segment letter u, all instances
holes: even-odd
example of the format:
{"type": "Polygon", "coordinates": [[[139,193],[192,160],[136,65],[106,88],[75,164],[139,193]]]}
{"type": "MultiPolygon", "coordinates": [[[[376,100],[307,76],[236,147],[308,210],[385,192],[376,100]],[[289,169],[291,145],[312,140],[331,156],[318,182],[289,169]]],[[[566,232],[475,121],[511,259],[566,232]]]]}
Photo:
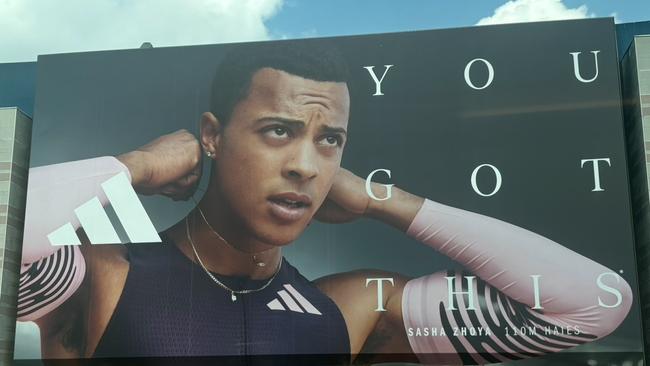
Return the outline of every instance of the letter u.
{"type": "Polygon", "coordinates": [[[598,76],[599,72],[598,63],[598,55],[600,52],[600,50],[596,50],[594,51],[589,51],[594,55],[595,71],[595,75],[591,79],[587,79],[583,78],[580,72],[579,60],[579,56],[582,52],[570,52],[573,58],[574,74],[577,80],[583,83],[590,83],[596,80],[598,76]]]}

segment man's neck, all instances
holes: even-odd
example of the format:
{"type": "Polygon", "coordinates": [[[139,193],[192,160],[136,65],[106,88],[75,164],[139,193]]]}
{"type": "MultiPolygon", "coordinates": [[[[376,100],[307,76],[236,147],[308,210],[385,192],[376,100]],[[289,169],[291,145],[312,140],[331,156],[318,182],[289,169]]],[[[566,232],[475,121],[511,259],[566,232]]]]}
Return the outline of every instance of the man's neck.
{"type": "MultiPolygon", "coordinates": [[[[270,278],[276,271],[281,259],[282,254],[280,248],[260,243],[254,239],[246,240],[237,239],[237,244],[229,242],[221,233],[215,234],[208,226],[196,208],[184,220],[173,227],[169,232],[178,247],[187,257],[196,262],[194,251],[195,250],[205,267],[212,272],[228,276],[243,276],[252,279],[263,279],[270,278]]],[[[209,214],[205,213],[206,219],[210,221],[209,214]]]]}

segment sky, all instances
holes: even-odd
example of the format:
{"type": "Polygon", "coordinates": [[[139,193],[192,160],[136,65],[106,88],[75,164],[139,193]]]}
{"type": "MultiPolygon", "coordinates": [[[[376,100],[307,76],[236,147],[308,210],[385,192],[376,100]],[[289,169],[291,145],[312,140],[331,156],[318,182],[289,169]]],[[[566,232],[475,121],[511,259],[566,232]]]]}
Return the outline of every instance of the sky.
{"type": "Polygon", "coordinates": [[[617,23],[650,21],[650,2],[646,0],[433,0],[330,0],[326,1],[306,0],[28,0],[0,0],[0,63],[34,61],[42,54],[137,48],[144,42],[149,42],[158,47],[245,41],[350,35],[461,27],[503,23],[613,16],[617,23]]]}

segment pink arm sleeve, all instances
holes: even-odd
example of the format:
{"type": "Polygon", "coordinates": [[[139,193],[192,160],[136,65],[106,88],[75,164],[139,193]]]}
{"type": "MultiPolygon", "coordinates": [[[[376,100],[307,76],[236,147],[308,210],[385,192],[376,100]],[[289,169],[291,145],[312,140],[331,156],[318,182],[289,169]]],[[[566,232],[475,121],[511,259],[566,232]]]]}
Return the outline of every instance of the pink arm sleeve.
{"type": "Polygon", "coordinates": [[[406,232],[411,236],[462,264],[470,273],[440,272],[411,280],[405,286],[402,299],[402,314],[412,349],[423,361],[436,364],[463,363],[490,363],[537,356],[546,353],[555,352],[603,337],[617,328],[629,311],[632,301],[631,287],[615,272],[549,239],[517,226],[493,218],[426,200],[406,232]],[[538,333],[513,334],[522,327],[534,327],[538,333]],[[473,306],[469,305],[470,297],[457,292],[467,291],[472,280],[473,306]],[[532,276],[539,276],[539,297],[536,305],[534,280],[532,276]],[[441,329],[462,331],[463,327],[467,333],[439,335],[441,329]],[[423,328],[429,328],[428,333],[433,332],[434,326],[438,336],[422,336],[423,328]],[[606,291],[597,284],[598,278],[611,290],[606,291]],[[567,333],[547,332],[556,326],[567,333]],[[467,276],[478,276],[470,281],[467,276]]]}
{"type": "Polygon", "coordinates": [[[19,284],[17,315],[17,321],[33,321],[52,311],[72,296],[81,284],[85,274],[85,262],[78,246],[52,246],[46,236],[69,221],[75,230],[81,226],[74,213],[74,209],[96,196],[104,207],[108,202],[100,184],[123,171],[131,179],[128,169],[114,157],[97,158],[39,167],[30,169],[26,202],[26,212],[23,242],[22,263],[19,284]]]}
{"type": "Polygon", "coordinates": [[[102,157],[32,168],[29,171],[25,216],[22,263],[32,263],[53,253],[60,248],[50,244],[47,235],[69,221],[75,230],[79,228],[80,224],[73,210],[93,197],[98,197],[103,206],[107,205],[108,201],[101,187],[101,183],[121,172],[125,172],[130,181],[131,178],[127,167],[114,157],[102,157]]]}

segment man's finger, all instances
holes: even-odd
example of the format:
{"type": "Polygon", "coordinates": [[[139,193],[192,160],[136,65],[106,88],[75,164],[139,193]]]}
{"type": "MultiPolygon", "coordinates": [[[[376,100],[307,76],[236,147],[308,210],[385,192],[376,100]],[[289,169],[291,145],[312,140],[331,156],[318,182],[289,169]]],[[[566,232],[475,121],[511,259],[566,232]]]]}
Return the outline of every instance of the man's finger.
{"type": "Polygon", "coordinates": [[[175,200],[183,200],[183,201],[187,200],[194,195],[198,187],[198,182],[188,187],[185,187],[181,189],[179,189],[173,198],[175,200]]]}
{"type": "Polygon", "coordinates": [[[164,186],[159,190],[159,194],[164,195],[170,197],[172,197],[178,194],[179,189],[172,184],[168,184],[164,186]]]}
{"type": "Polygon", "coordinates": [[[176,182],[175,185],[179,188],[183,190],[190,187],[198,182],[199,178],[199,176],[191,174],[190,174],[183,177],[176,182]]]}
{"type": "Polygon", "coordinates": [[[191,172],[191,173],[189,174],[194,175],[200,178],[202,174],[202,166],[201,161],[199,158],[199,163],[195,165],[195,166],[191,172]]]}

